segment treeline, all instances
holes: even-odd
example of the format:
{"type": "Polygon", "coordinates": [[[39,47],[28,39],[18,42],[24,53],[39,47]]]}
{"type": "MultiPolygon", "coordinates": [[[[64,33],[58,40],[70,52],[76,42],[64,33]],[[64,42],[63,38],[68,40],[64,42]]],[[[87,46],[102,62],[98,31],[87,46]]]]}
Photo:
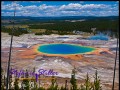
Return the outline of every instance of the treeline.
{"type": "MultiPolygon", "coordinates": [[[[97,71],[95,72],[94,81],[95,82],[91,82],[90,78],[88,74],[86,76],[86,80],[85,78],[84,83],[79,86],[78,85],[76,77],[75,79],[75,75],[76,73],[74,68],[72,71],[71,78],[69,84],[70,82],[70,87],[68,87],[68,82],[69,81],[65,80],[65,84],[63,86],[59,86],[59,85],[56,81],[56,77],[55,79],[53,75],[51,81],[51,85],[49,85],[47,89],[38,82],[36,82],[36,79],[35,81],[33,76],[32,79],[30,80],[31,79],[27,79],[32,77],[30,77],[29,76],[27,69],[26,72],[25,77],[24,75],[20,77],[23,78],[24,78],[21,82],[20,84],[19,78],[15,77],[12,77],[11,73],[10,75],[9,90],[102,90],[102,89],[99,77],[97,71]],[[14,82],[13,79],[13,78],[15,78],[14,82]],[[18,85],[22,84],[21,85],[21,86],[18,85]],[[13,82],[13,86],[12,84],[13,82]]],[[[4,74],[2,73],[4,73],[2,69],[1,70],[1,90],[6,90],[6,78],[4,74]]],[[[35,69],[33,69],[33,72],[35,72],[35,69]]]]}
{"type": "Polygon", "coordinates": [[[36,32],[35,35],[49,35],[53,34],[64,35],[68,35],[72,34],[73,36],[73,32],[67,31],[59,31],[55,32],[52,30],[45,30],[45,32],[36,32]]]}
{"type": "Polygon", "coordinates": [[[38,32],[34,34],[36,35],[48,35],[53,34],[52,30],[45,30],[45,32],[38,32]]]}
{"type": "Polygon", "coordinates": [[[29,33],[27,29],[19,28],[20,27],[14,28],[7,28],[4,26],[1,27],[1,32],[4,32],[10,34],[8,35],[12,35],[12,29],[13,31],[13,35],[15,36],[19,36],[20,35],[29,33]]]}
{"type": "Polygon", "coordinates": [[[91,28],[96,28],[97,31],[102,31],[100,32],[104,31],[109,30],[113,32],[117,32],[118,26],[119,25],[118,20],[113,20],[115,21],[109,20],[93,20],[95,21],[90,20],[90,21],[75,22],[71,22],[63,21],[59,22],[61,21],[57,22],[54,22],[54,24],[43,24],[35,25],[37,24],[31,25],[29,25],[29,28],[32,29],[42,29],[51,30],[62,31],[66,31],[71,32],[75,30],[86,32],[92,32],[91,28]]]}

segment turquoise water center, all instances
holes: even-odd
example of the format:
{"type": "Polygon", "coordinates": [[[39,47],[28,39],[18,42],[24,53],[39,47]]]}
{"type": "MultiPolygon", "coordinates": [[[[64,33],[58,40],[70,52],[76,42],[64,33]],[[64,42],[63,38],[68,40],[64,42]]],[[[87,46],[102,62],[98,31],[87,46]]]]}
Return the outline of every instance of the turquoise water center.
{"type": "Polygon", "coordinates": [[[93,51],[94,49],[95,51],[95,48],[84,46],[72,44],[43,44],[45,45],[41,45],[38,47],[38,51],[43,53],[52,54],[81,54],[93,51]]]}

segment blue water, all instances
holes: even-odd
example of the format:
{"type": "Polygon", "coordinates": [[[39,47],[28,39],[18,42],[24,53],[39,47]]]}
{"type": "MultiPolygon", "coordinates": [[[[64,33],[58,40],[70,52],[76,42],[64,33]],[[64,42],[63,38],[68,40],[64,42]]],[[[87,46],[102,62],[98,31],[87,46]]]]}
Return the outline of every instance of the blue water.
{"type": "Polygon", "coordinates": [[[80,46],[76,45],[68,44],[45,44],[47,45],[43,45],[39,46],[38,51],[43,53],[52,54],[80,54],[93,51],[94,50],[96,49],[94,48],[86,47],[82,46],[78,45],[80,46]]]}
{"type": "Polygon", "coordinates": [[[103,40],[108,41],[109,39],[109,37],[103,34],[98,34],[94,36],[92,36],[89,38],[87,39],[92,40],[103,40]]]}

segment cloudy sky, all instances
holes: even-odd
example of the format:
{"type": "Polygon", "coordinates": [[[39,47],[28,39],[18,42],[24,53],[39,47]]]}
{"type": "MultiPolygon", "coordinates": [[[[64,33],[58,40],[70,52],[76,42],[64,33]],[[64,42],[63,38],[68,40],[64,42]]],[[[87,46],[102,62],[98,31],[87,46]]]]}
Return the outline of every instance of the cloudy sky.
{"type": "Polygon", "coordinates": [[[118,16],[119,14],[119,2],[117,1],[19,1],[15,2],[9,1],[2,1],[1,6],[1,12],[2,16],[13,16],[14,13],[13,12],[16,5],[16,16],[31,16],[35,17],[40,16],[118,16]]]}

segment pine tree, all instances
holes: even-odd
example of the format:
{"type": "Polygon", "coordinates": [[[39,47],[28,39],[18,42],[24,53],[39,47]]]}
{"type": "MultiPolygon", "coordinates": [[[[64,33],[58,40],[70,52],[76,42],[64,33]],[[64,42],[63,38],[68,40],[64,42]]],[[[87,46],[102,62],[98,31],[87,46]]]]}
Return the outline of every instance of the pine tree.
{"type": "Polygon", "coordinates": [[[80,89],[78,90],[86,90],[84,86],[84,85],[81,84],[80,89]]]}
{"type": "Polygon", "coordinates": [[[65,90],[69,90],[67,88],[67,80],[65,80],[65,90]]]}
{"type": "Polygon", "coordinates": [[[36,80],[34,80],[34,89],[38,90],[36,89],[38,89],[38,86],[36,80]]]}
{"type": "Polygon", "coordinates": [[[28,76],[28,71],[26,69],[25,79],[23,81],[24,86],[24,90],[30,90],[29,79],[28,81],[29,74],[28,76]]]}
{"type": "MultiPolygon", "coordinates": [[[[12,89],[12,81],[13,83],[12,79],[12,75],[11,73],[9,79],[10,77],[9,81],[10,79],[9,84],[9,89],[12,89]]],[[[11,69],[12,69],[12,68],[11,67],[11,69]]]]}
{"type": "Polygon", "coordinates": [[[96,69],[94,80],[94,85],[93,90],[102,90],[102,87],[100,85],[100,80],[98,76],[97,70],[96,69]]]}
{"type": "MultiPolygon", "coordinates": [[[[33,86],[32,84],[33,87],[31,87],[31,90],[37,90],[38,88],[38,86],[34,76],[32,77],[33,81],[32,79],[33,84],[32,82],[33,86]]],[[[33,69],[33,73],[35,74],[35,66],[33,69]]]]}
{"type": "Polygon", "coordinates": [[[41,87],[40,87],[36,90],[47,90],[45,88],[41,87]]]}
{"type": "Polygon", "coordinates": [[[55,80],[54,76],[52,76],[51,85],[47,90],[58,90],[58,86],[56,82],[56,78],[55,80]]]}
{"type": "Polygon", "coordinates": [[[39,79],[39,88],[40,86],[40,75],[38,81],[39,79]]]}
{"type": "Polygon", "coordinates": [[[19,84],[18,80],[19,79],[15,77],[14,88],[14,90],[19,90],[19,85],[17,84],[19,84]]]}
{"type": "MultiPolygon", "coordinates": [[[[21,83],[21,89],[23,90],[24,88],[24,79],[21,83]]],[[[21,78],[24,78],[24,75],[22,75],[21,78]]],[[[24,73],[24,70],[23,71],[24,73]]]]}
{"type": "Polygon", "coordinates": [[[70,83],[72,84],[71,90],[77,90],[77,85],[75,77],[75,66],[74,69],[72,71],[70,83]]]}
{"type": "Polygon", "coordinates": [[[87,90],[91,90],[92,89],[90,79],[88,73],[87,73],[85,81],[85,89],[87,90]]]}
{"type": "Polygon", "coordinates": [[[60,89],[61,90],[65,90],[65,89],[62,85],[60,89]]]}
{"type": "Polygon", "coordinates": [[[35,68],[33,68],[32,77],[30,87],[32,90],[34,87],[33,82],[34,84],[34,74],[35,68]]]}
{"type": "Polygon", "coordinates": [[[3,84],[5,88],[6,82],[6,78],[4,74],[4,84],[3,84]]]}
{"type": "Polygon", "coordinates": [[[52,81],[51,79],[52,85],[53,86],[54,86],[56,81],[54,78],[54,76],[52,76],[52,81]]]}
{"type": "Polygon", "coordinates": [[[1,90],[4,90],[4,84],[3,73],[3,69],[1,67],[1,90]]]}

